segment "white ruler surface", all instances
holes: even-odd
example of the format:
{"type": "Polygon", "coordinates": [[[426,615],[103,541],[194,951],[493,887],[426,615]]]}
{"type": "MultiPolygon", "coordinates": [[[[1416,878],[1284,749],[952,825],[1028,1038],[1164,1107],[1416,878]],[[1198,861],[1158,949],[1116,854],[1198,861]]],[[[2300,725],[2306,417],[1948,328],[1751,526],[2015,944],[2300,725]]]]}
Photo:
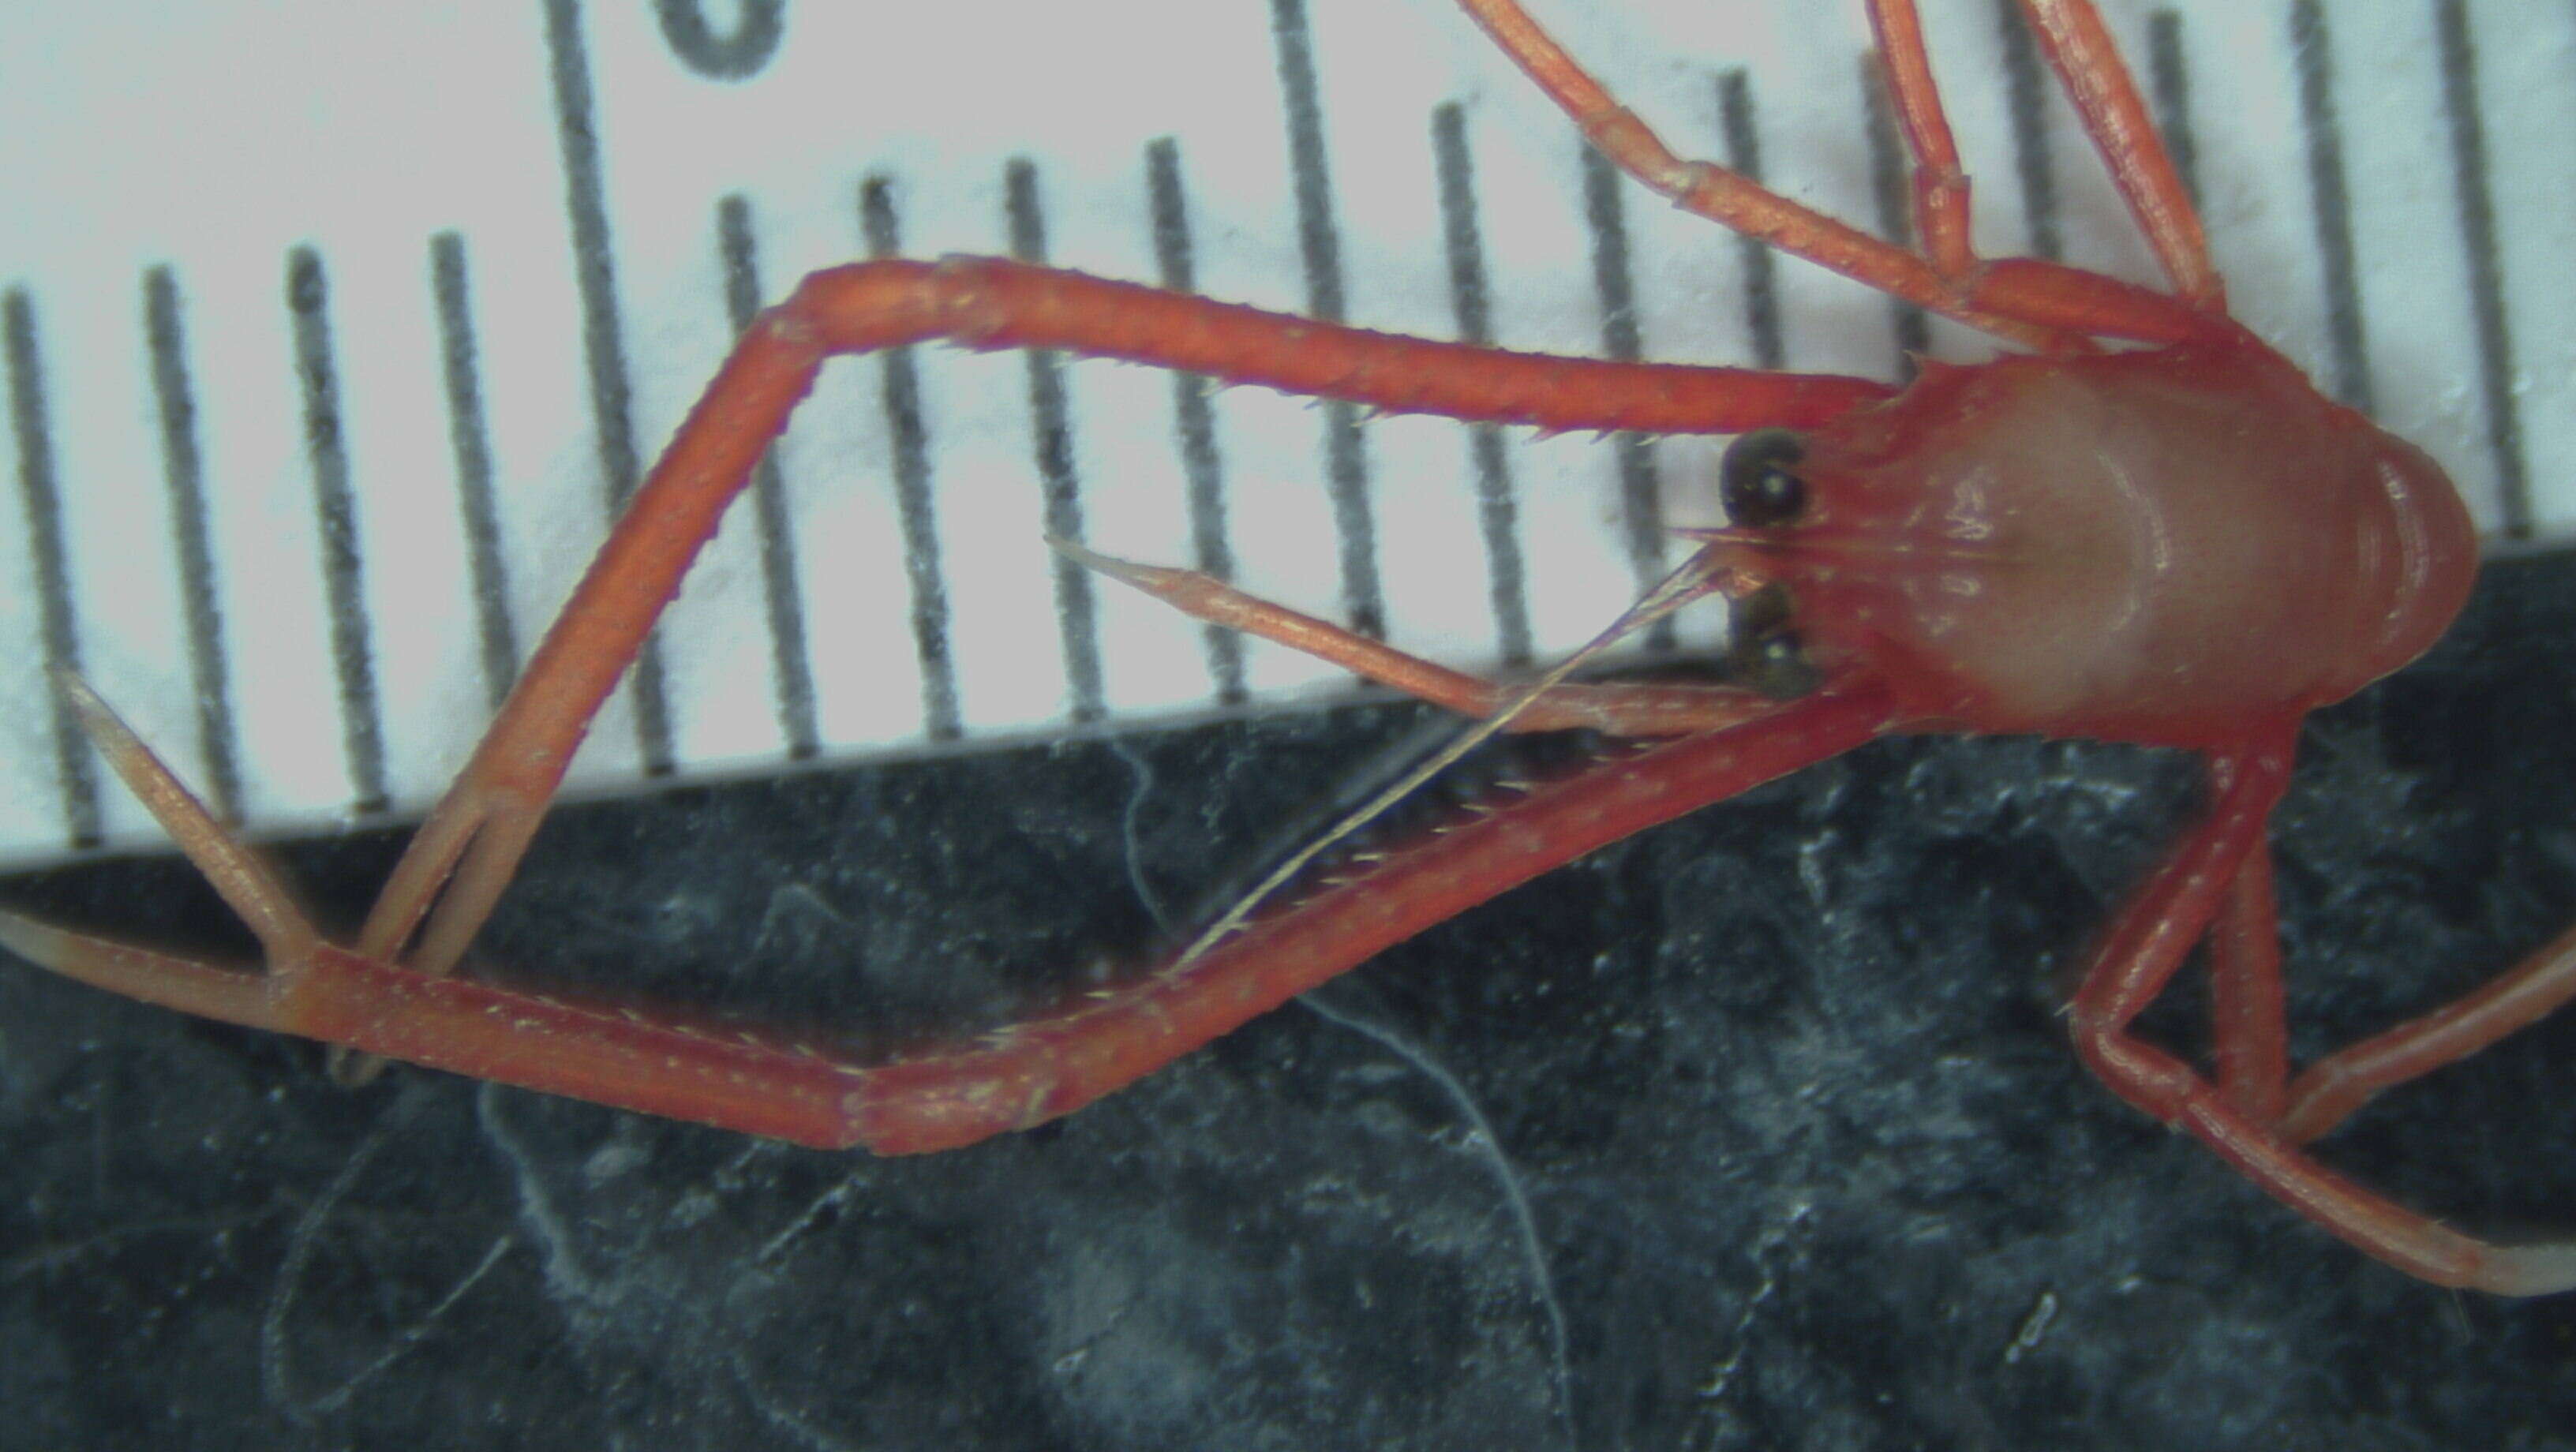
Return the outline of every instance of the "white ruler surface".
{"type": "MultiPolygon", "coordinates": [[[[1897,376],[1905,347],[1972,358],[1978,343],[1795,261],[1770,261],[1600,172],[1561,119],[1442,0],[944,0],[932,5],[498,0],[406,8],[304,0],[100,1],[0,9],[0,494],[0,865],[24,866],[161,839],[58,714],[47,665],[79,668],[225,810],[265,836],[417,815],[445,783],[606,528],[608,503],[653,458],[725,351],[742,311],[810,270],[880,251],[1005,253],[1373,327],[1541,350],[1897,376]]],[[[1205,393],[1140,368],[928,349],[831,365],[752,500],[737,506],[573,770],[582,793],[1004,739],[1336,690],[1340,674],[1259,643],[1229,647],[1116,585],[1066,588],[1042,542],[1051,498],[1100,549],[1180,565],[1218,557],[1245,586],[1325,616],[1375,618],[1397,644],[1476,667],[1569,649],[1632,597],[1664,523],[1711,522],[1709,441],[1557,439],[1355,414],[1247,389],[1205,393]]],[[[2326,382],[2444,461],[2495,538],[2563,539],[2576,530],[2576,289],[2567,139],[2576,135],[2576,12],[2560,0],[2194,0],[2169,7],[2105,0],[2110,22],[2187,151],[2238,312],[2326,382]]],[[[1897,161],[1871,108],[1858,7],[1799,0],[1649,0],[1542,8],[1567,43],[1684,150],[1752,170],[1804,202],[1886,231],[1897,161]]],[[[1925,5],[1990,253],[2045,251],[2144,280],[2152,271],[2061,100],[2003,23],[2003,0],[1925,5]]]]}

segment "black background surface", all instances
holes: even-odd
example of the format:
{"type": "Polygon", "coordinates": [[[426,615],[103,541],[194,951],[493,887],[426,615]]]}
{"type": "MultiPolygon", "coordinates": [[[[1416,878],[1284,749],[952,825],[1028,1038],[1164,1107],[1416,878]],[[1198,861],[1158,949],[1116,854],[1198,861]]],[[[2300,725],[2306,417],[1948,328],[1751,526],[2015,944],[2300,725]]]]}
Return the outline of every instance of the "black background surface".
{"type": "MultiPolygon", "coordinates": [[[[2056,977],[2191,803],[2185,759],[2079,744],[1934,740],[1886,743],[1616,847],[1453,923],[1060,1126],[925,1160],[813,1153],[400,1069],[364,1092],[332,1087],[312,1046],[185,1021],[0,964],[0,1447],[1307,1448],[2551,1448],[2576,1446],[2576,1297],[2518,1303],[2424,1287],[2336,1244],[2085,1078],[2055,1020],[2056,977]]],[[[1163,939],[1155,911],[1181,917],[1421,713],[1374,708],[717,789],[559,812],[477,955],[531,980],[606,985],[848,1031],[862,1041],[975,1025],[1163,939]]],[[[2563,556],[2493,566],[2463,626],[2429,661],[2312,723],[2277,837],[2300,1053],[2370,1031],[2477,984],[2576,915],[2576,564],[2563,556]]],[[[2327,1144],[2332,1162],[2471,1227],[2576,1230],[2576,1015],[2377,1105],[2327,1144]]],[[[0,885],[8,903],[139,937],[217,942],[228,929],[183,867],[107,863],[0,885]]],[[[355,914],[399,843],[367,835],[285,854],[326,911],[355,914]]],[[[2186,994],[2155,1021],[2188,1040],[2186,994]]]]}

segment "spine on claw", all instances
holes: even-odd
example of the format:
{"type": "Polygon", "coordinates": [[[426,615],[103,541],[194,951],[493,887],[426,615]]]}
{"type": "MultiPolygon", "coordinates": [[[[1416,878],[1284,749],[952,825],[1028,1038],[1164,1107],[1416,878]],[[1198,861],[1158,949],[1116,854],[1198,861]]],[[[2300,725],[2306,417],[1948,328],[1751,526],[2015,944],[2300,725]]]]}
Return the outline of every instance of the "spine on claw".
{"type": "Polygon", "coordinates": [[[796,1045],[668,1021],[395,966],[324,946],[313,965],[280,993],[289,1031],[464,1075],[817,1147],[847,1146],[841,1106],[863,1072],[796,1045]]]}
{"type": "Polygon", "coordinates": [[[1088,1104],[1433,925],[1589,851],[1864,743],[1894,725],[1876,692],[1809,698],[1760,723],[1669,743],[1540,788],[1514,803],[1449,824],[1350,877],[1262,917],[1196,959],[1008,1030],[983,1046],[907,1059],[868,1070],[848,1106],[851,1139],[887,1154],[944,1150],[1050,1120],[1088,1104]]]}
{"type": "MultiPolygon", "coordinates": [[[[217,1018],[302,1035],[479,1078],[822,1148],[868,1147],[886,1155],[950,1149],[1059,1117],[1125,1085],[1454,914],[1601,846],[1850,749],[1898,725],[1876,691],[1811,696],[1751,725],[1668,743],[1584,771],[1443,827],[1252,923],[1205,953],[969,1044],[862,1067],[798,1045],[409,969],[317,942],[291,967],[265,976],[197,968],[210,983],[179,1006],[217,1018]]],[[[111,959],[145,952],[86,938],[41,950],[71,975],[120,987],[111,959]]]]}

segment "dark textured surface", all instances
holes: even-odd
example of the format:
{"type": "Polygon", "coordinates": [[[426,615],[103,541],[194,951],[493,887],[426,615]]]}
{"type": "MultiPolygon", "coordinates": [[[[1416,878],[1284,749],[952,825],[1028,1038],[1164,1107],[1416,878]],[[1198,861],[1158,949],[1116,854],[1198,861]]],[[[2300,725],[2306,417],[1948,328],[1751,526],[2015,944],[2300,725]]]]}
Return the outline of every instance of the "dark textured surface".
{"type": "MultiPolygon", "coordinates": [[[[2335,1244],[2086,1080],[2056,1027],[2054,978],[2188,803],[2188,764],[2132,751],[2011,741],[1886,744],[1624,845],[1487,907],[1061,1126],[922,1161],[808,1153],[401,1069],[360,1093],[332,1088],[312,1047],[198,1024],[0,967],[0,1447],[866,1448],[2576,1448],[2576,1298],[2520,1304],[2422,1287],[2335,1244]]],[[[1155,907],[1180,911],[1413,716],[1367,711],[710,791],[560,814],[481,952],[529,977],[639,983],[670,997],[897,1034],[969,1021],[1156,940],[1155,907]]],[[[2495,567],[2462,630],[2427,664],[2313,723],[2279,838],[2302,1052],[2441,1001],[2576,916],[2576,560],[2495,567]]],[[[2576,1229],[2576,1021],[2559,1022],[2389,1100],[2329,1142],[2335,1163],[2470,1225],[2576,1229]]],[[[7,900],[133,934],[205,940],[220,921],[174,866],[110,865],[5,884],[7,900]]],[[[316,900],[346,912],[370,893],[393,844],[357,838],[288,854],[316,900]]]]}

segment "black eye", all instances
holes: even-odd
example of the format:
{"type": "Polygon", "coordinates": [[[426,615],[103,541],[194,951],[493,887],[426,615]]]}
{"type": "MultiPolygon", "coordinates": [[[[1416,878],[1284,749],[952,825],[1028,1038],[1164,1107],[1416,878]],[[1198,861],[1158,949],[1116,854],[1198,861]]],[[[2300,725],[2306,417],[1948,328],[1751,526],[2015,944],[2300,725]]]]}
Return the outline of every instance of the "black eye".
{"type": "Polygon", "coordinates": [[[1801,436],[1784,429],[1765,429],[1739,436],[1727,449],[1720,464],[1720,500],[1734,524],[1755,529],[1775,528],[1793,522],[1806,510],[1806,485],[1795,469],[1805,453],[1801,436]]]}
{"type": "Polygon", "coordinates": [[[1815,690],[1822,682],[1822,673],[1809,656],[1794,625],[1795,607],[1786,589],[1774,582],[1736,601],[1731,620],[1732,643],[1725,664],[1727,676],[1740,686],[1773,699],[1794,699],[1815,690]]]}
{"type": "Polygon", "coordinates": [[[1809,694],[1822,684],[1823,674],[1808,655],[1795,632],[1782,632],[1753,643],[1735,663],[1741,682],[1759,695],[1776,700],[1792,700],[1809,694]]]}

